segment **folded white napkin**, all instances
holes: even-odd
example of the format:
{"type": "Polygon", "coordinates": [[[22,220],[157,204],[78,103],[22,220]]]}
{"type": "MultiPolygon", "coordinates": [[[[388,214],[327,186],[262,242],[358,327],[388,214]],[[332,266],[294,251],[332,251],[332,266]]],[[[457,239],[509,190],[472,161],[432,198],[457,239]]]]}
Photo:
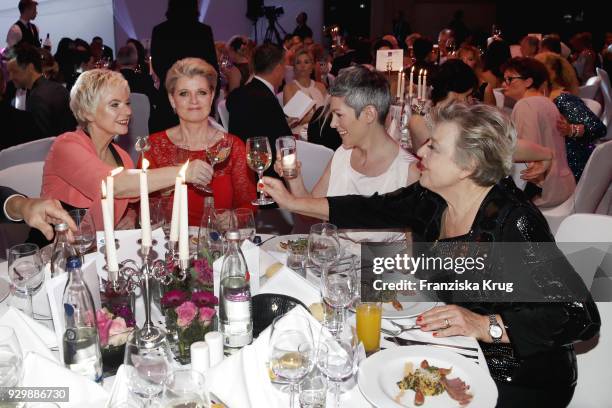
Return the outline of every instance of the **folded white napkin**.
{"type": "Polygon", "coordinates": [[[45,357],[58,362],[58,356],[49,349],[52,347],[57,347],[56,335],[48,328],[35,321],[19,310],[9,305],[4,315],[0,319],[0,325],[12,327],[14,330],[24,355],[28,352],[36,352],[45,357]]]}
{"type": "Polygon", "coordinates": [[[101,386],[71,371],[58,363],[43,356],[35,352],[30,352],[25,356],[23,364],[24,370],[24,375],[21,387],[69,387],[69,402],[65,403],[59,403],[61,408],[82,407],[86,406],[89,408],[100,407],[104,407],[108,399],[109,395],[101,386]]]}
{"type": "Polygon", "coordinates": [[[320,289],[312,282],[304,278],[288,267],[284,266],[271,277],[261,287],[260,293],[271,293],[282,294],[293,297],[301,301],[307,306],[320,301],[320,289]]]}

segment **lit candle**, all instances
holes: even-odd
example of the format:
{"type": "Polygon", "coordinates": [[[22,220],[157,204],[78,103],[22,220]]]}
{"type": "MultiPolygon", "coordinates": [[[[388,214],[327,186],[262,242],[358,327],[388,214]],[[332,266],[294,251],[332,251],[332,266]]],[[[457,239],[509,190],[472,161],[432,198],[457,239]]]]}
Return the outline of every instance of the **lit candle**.
{"type": "Polygon", "coordinates": [[[179,260],[189,260],[189,245],[188,222],[188,209],[187,188],[187,184],[181,184],[179,191],[180,191],[180,197],[179,230],[179,260]]]}
{"type": "Polygon", "coordinates": [[[423,76],[422,100],[427,100],[427,70],[425,70],[423,76]]]}
{"type": "Polygon", "coordinates": [[[417,90],[417,99],[420,100],[422,99],[422,86],[423,74],[423,70],[422,68],[419,72],[417,90]]]}
{"type": "Polygon", "coordinates": [[[413,81],[414,67],[413,65],[410,72],[409,83],[409,99],[412,99],[413,95],[413,81]]]}
{"type": "Polygon", "coordinates": [[[179,237],[179,223],[180,201],[180,186],[184,183],[186,170],[189,163],[189,159],[181,168],[176,178],[175,183],[172,212],[170,234],[169,241],[173,242],[177,242],[179,237]]]}
{"type": "Polygon", "coordinates": [[[122,171],[123,171],[123,167],[117,167],[110,172],[109,176],[106,177],[106,186],[107,194],[106,196],[109,207],[109,213],[111,225],[114,227],[114,177],[122,171]]]}
{"type": "Polygon", "coordinates": [[[101,205],[103,218],[104,228],[106,255],[106,260],[108,271],[110,281],[116,281],[119,269],[117,259],[113,228],[109,208],[110,208],[107,196],[106,186],[104,181],[102,181],[101,186],[102,194],[101,205]]]}
{"type": "Polygon", "coordinates": [[[147,170],[149,163],[147,159],[142,159],[142,169],[140,173],[140,220],[142,232],[141,243],[142,246],[151,247],[152,243],[149,204],[148,189],[147,170]]]}

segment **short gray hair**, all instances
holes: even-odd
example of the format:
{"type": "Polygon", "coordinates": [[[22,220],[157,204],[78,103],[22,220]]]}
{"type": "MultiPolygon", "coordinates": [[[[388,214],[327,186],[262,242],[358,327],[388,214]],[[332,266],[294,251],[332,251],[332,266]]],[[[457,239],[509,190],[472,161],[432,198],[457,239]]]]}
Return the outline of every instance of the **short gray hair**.
{"type": "Polygon", "coordinates": [[[205,78],[208,82],[213,93],[216,89],[218,76],[217,71],[207,62],[199,58],[184,58],[174,63],[166,75],[165,86],[168,94],[173,94],[175,90],[178,79],[182,77],[192,78],[198,76],[205,78]]]}
{"type": "Polygon", "coordinates": [[[366,106],[371,105],[377,110],[379,124],[383,124],[387,115],[391,101],[391,96],[389,83],[384,75],[377,71],[372,71],[363,66],[355,66],[342,70],[329,90],[329,95],[337,97],[345,97],[344,102],[355,111],[355,115],[358,117],[366,106]]]}
{"type": "Polygon", "coordinates": [[[448,105],[439,107],[433,111],[434,125],[447,122],[454,123],[459,129],[454,160],[460,168],[467,169],[473,166],[474,170],[470,177],[475,183],[481,186],[492,186],[511,173],[513,159],[517,138],[516,131],[511,121],[501,112],[496,108],[482,104],[470,105],[463,103],[456,102],[448,105]]]}
{"type": "Polygon", "coordinates": [[[86,118],[87,115],[93,114],[96,110],[103,93],[114,87],[124,86],[129,90],[129,84],[120,73],[105,69],[94,69],[81,73],[70,92],[70,108],[74,115],[78,123],[82,128],[86,128],[89,122],[86,118]]]}

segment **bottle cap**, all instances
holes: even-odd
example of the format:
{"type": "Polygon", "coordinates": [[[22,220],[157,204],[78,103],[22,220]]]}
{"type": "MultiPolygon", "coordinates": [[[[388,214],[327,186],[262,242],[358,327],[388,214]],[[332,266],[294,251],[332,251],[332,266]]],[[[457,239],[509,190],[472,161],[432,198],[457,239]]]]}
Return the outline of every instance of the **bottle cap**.
{"type": "Polygon", "coordinates": [[[54,227],[55,231],[58,232],[62,232],[68,230],[68,224],[64,222],[57,224],[54,227]]]}
{"type": "Polygon", "coordinates": [[[226,232],[226,240],[240,240],[240,235],[239,231],[235,230],[231,230],[226,232]]]}
{"type": "Polygon", "coordinates": [[[81,266],[81,262],[80,257],[76,256],[71,256],[67,258],[66,268],[69,269],[73,269],[80,268],[81,266]]]}

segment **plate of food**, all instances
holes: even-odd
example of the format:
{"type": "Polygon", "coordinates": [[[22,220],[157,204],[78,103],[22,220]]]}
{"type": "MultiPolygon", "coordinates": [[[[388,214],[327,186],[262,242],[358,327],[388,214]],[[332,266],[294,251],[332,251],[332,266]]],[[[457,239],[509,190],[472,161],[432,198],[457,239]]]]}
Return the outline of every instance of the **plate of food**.
{"type": "Polygon", "coordinates": [[[393,319],[408,318],[415,317],[426,311],[431,309],[437,305],[437,302],[401,302],[396,299],[392,301],[382,303],[382,318],[393,319]]]}
{"type": "Polygon", "coordinates": [[[308,234],[294,234],[290,235],[284,235],[275,237],[268,240],[264,242],[261,246],[262,249],[268,252],[286,252],[288,246],[291,243],[299,245],[303,245],[307,252],[308,240],[308,234]]]}
{"type": "Polygon", "coordinates": [[[492,408],[497,404],[498,392],[495,383],[488,373],[470,360],[454,352],[429,346],[408,346],[387,349],[374,354],[365,360],[359,367],[358,384],[363,395],[371,404],[379,408],[405,408],[419,407],[430,408],[463,407],[492,408]]]}

